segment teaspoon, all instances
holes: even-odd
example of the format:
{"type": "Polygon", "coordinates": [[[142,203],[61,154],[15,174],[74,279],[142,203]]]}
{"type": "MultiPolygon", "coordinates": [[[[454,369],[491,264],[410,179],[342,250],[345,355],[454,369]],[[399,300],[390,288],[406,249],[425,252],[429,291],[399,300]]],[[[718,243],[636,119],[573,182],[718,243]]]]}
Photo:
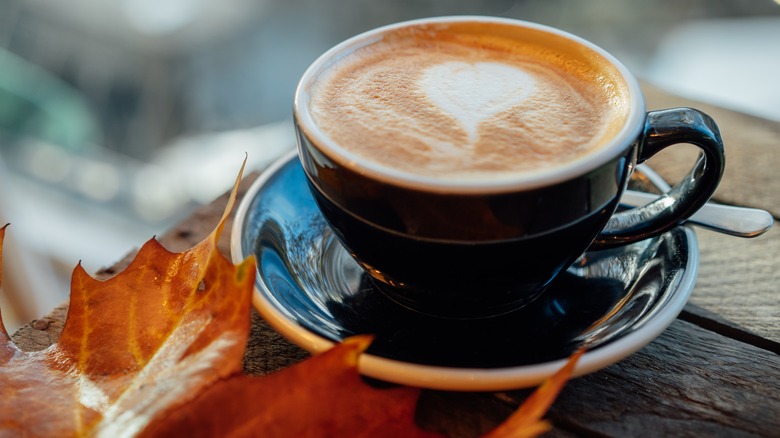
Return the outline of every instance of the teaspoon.
{"type": "MultiPolygon", "coordinates": [[[[701,226],[719,232],[738,237],[757,237],[770,229],[774,221],[773,217],[769,212],[760,209],[730,206],[708,202],[703,206],[692,216],[686,222],[701,226]]],[[[657,199],[662,195],[630,190],[626,190],[621,199],[620,204],[627,207],[635,207],[645,205],[657,199]]]]}

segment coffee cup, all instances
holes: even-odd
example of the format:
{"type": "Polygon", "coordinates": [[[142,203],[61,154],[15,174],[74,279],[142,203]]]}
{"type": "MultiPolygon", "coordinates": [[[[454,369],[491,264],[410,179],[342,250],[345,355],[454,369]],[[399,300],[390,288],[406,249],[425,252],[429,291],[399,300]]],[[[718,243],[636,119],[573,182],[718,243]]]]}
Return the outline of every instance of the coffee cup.
{"type": "Polygon", "coordinates": [[[627,244],[662,234],[684,221],[709,199],[721,179],[725,163],[722,139],[712,118],[693,108],[679,108],[647,112],[638,82],[619,61],[594,44],[560,30],[533,23],[494,17],[459,16],[422,19],[390,25],[358,35],[332,48],[315,61],[304,74],[296,91],[294,109],[299,155],[312,194],[335,235],[375,283],[377,289],[401,305],[429,315],[448,318],[482,318],[514,311],[536,298],[586,250],[627,244]],[[617,212],[617,207],[635,166],[666,147],[684,143],[699,146],[701,153],[688,174],[660,199],[643,207],[617,212]]]}

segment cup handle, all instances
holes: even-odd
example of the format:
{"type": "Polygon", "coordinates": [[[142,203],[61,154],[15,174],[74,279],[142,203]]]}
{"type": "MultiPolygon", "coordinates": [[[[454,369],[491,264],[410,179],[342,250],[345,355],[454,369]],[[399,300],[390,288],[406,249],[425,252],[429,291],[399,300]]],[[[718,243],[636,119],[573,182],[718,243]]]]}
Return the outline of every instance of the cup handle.
{"type": "Polygon", "coordinates": [[[709,115],[687,107],[648,112],[637,163],[642,163],[663,149],[672,145],[685,143],[697,146],[701,150],[698,159],[689,173],[667,193],[659,199],[644,206],[616,213],[610,219],[603,231],[596,238],[591,248],[595,249],[606,248],[634,242],[661,234],[673,228],[692,215],[709,200],[719,183],[723,173],[725,164],[724,148],[718,127],[709,115]]]}

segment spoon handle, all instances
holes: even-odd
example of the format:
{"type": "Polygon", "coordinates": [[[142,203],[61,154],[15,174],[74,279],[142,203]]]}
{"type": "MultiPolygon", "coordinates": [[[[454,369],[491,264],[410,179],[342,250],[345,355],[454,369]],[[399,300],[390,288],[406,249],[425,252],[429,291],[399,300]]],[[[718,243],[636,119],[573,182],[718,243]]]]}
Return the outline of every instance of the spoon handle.
{"type": "MultiPolygon", "coordinates": [[[[769,212],[760,209],[730,206],[708,202],[685,222],[695,224],[716,231],[730,235],[741,237],[757,237],[770,229],[774,221],[773,217],[769,212]]],[[[620,204],[627,207],[635,207],[647,204],[658,199],[661,195],[630,190],[626,190],[621,199],[620,204]]]]}

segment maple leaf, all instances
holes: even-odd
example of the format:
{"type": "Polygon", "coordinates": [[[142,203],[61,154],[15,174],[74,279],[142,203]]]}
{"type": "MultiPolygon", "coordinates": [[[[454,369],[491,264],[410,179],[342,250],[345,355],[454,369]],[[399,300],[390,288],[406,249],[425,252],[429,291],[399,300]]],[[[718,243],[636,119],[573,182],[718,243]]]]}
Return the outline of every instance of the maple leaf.
{"type": "Polygon", "coordinates": [[[60,338],[46,350],[24,353],[12,343],[0,319],[0,431],[39,436],[76,436],[83,435],[132,436],[154,416],[171,405],[195,396],[203,388],[220,379],[240,372],[250,324],[250,303],[255,274],[253,258],[235,266],[219,252],[216,245],[236,195],[234,190],[224,215],[211,235],[190,250],[172,254],[153,239],[146,243],[125,271],[105,281],[99,281],[89,276],[79,264],[73,271],[68,315],[60,338]]]}
{"type": "Polygon", "coordinates": [[[377,437],[432,437],[441,435],[423,431],[414,424],[414,412],[420,389],[405,387],[387,389],[376,389],[363,382],[357,370],[358,357],[368,346],[372,338],[364,335],[349,338],[322,354],[265,377],[237,376],[207,389],[197,398],[172,411],[166,416],[155,419],[140,437],[168,437],[186,430],[188,436],[210,436],[317,437],[322,436],[377,437]],[[220,410],[227,415],[202,416],[202,413],[220,410]]]}

